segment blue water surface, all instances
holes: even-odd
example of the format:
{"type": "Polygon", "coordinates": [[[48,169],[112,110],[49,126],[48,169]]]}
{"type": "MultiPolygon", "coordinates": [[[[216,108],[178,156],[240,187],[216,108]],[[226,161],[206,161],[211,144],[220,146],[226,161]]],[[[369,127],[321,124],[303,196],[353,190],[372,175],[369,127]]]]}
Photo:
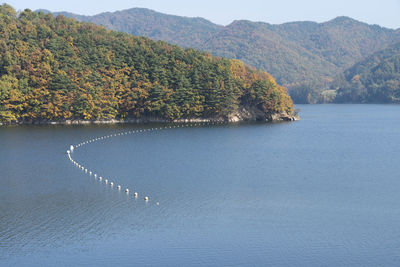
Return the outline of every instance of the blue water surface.
{"type": "Polygon", "coordinates": [[[74,167],[68,160],[65,153],[69,146],[94,137],[142,128],[150,128],[158,125],[46,126],[0,126],[0,266],[286,266],[399,266],[400,259],[400,105],[305,105],[301,107],[301,121],[286,123],[237,124],[173,129],[122,136],[96,142],[73,151],[74,159],[113,182],[140,194],[137,199],[97,180],[74,167]],[[151,197],[147,204],[143,199],[145,195],[151,197]]]}

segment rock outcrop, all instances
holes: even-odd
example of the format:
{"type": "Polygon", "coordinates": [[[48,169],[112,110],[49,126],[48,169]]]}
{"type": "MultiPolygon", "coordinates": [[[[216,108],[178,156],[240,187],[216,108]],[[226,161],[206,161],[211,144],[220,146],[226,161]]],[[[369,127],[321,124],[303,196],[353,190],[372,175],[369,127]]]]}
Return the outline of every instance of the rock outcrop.
{"type": "Polygon", "coordinates": [[[254,107],[240,107],[238,110],[228,116],[228,120],[231,122],[250,121],[262,121],[266,122],[281,121],[293,121],[300,120],[299,116],[298,116],[297,112],[293,112],[292,114],[289,114],[285,112],[279,113],[266,113],[259,109],[254,107]]]}

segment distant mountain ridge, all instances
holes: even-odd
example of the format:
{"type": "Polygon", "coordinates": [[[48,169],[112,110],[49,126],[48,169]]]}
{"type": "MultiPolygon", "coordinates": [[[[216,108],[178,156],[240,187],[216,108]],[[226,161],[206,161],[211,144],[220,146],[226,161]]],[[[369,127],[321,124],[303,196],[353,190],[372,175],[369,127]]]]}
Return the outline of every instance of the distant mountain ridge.
{"type": "Polygon", "coordinates": [[[341,75],[336,78],[335,83],[337,95],[335,101],[339,103],[400,103],[400,42],[399,42],[383,50],[377,52],[348,69],[341,75]]]}
{"type": "Polygon", "coordinates": [[[286,23],[277,25],[261,22],[254,22],[243,20],[235,21],[226,26],[217,25],[207,20],[200,18],[192,18],[168,15],[147,9],[139,8],[133,8],[127,10],[103,13],[93,16],[83,16],[65,12],[55,12],[54,15],[62,15],[82,21],[103,25],[109,29],[126,32],[135,35],[148,37],[154,40],[163,40],[184,47],[191,47],[209,52],[216,56],[235,58],[253,66],[269,72],[276,78],[277,82],[289,88],[292,97],[296,103],[319,102],[326,101],[320,89],[326,89],[336,76],[348,68],[372,54],[400,41],[400,29],[395,30],[367,24],[347,17],[338,17],[325,23],[319,23],[307,21],[286,23]]]}
{"type": "Polygon", "coordinates": [[[109,29],[129,33],[138,36],[145,36],[155,40],[161,40],[184,47],[201,48],[203,42],[209,38],[224,27],[216,24],[215,24],[203,18],[194,18],[163,14],[146,8],[135,8],[126,10],[113,12],[107,12],[92,16],[79,15],[67,12],[55,12],[54,15],[63,15],[67,17],[73,18],[79,21],[90,22],[104,26],[109,29]]]}

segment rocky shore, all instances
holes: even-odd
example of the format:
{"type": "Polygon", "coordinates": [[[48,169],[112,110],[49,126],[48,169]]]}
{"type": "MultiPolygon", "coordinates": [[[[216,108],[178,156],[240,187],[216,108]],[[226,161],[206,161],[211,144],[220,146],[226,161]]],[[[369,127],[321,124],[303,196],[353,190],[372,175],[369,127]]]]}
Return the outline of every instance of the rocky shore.
{"type": "Polygon", "coordinates": [[[273,122],[276,121],[295,121],[300,120],[300,118],[297,111],[292,113],[293,114],[289,114],[285,112],[281,113],[266,113],[257,108],[251,107],[241,107],[236,111],[227,117],[229,122],[253,121],[273,122]]]}
{"type": "Polygon", "coordinates": [[[170,120],[154,117],[131,118],[116,120],[118,119],[100,120],[88,120],[72,119],[55,121],[43,120],[30,120],[8,123],[0,123],[0,126],[5,125],[76,125],[99,124],[122,124],[129,123],[133,124],[146,123],[191,123],[214,122],[231,122],[233,123],[251,121],[261,121],[265,122],[284,121],[296,121],[300,119],[297,113],[292,114],[282,113],[278,113],[266,114],[256,109],[239,108],[239,110],[231,114],[226,119],[225,117],[203,118],[178,119],[174,120],[170,120]]]}

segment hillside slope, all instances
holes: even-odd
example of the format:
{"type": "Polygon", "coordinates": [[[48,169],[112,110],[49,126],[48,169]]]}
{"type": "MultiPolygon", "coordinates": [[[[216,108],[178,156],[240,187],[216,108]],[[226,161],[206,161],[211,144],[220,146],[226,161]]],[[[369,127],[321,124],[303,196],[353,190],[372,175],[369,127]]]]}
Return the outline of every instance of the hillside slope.
{"type": "Polygon", "coordinates": [[[216,33],[224,27],[217,25],[203,18],[194,18],[171,15],[161,13],[145,8],[133,8],[131,9],[114,12],[107,12],[92,16],[77,15],[69,12],[55,12],[54,16],[61,15],[84,22],[90,22],[104,26],[108,29],[124,32],[138,36],[145,36],[157,41],[161,40],[187,48],[201,48],[204,41],[210,38],[216,33]]]}
{"type": "Polygon", "coordinates": [[[375,53],[347,70],[337,78],[335,82],[337,93],[336,102],[343,103],[349,102],[354,103],[400,103],[400,42],[381,51],[375,53]]]}
{"type": "Polygon", "coordinates": [[[90,16],[80,16],[68,13],[63,13],[67,16],[80,20],[103,25],[110,29],[121,31],[136,35],[145,36],[155,40],[162,40],[186,47],[192,47],[206,51],[218,56],[228,57],[242,60],[246,63],[270,73],[277,78],[277,82],[289,88],[295,102],[302,103],[327,101],[321,93],[322,89],[328,88],[334,77],[364,58],[395,43],[400,40],[400,30],[393,30],[360,22],[347,17],[340,17],[324,23],[307,22],[294,22],[277,25],[259,22],[241,21],[236,21],[225,27],[213,24],[203,19],[172,16],[145,9],[134,8],[127,10],[90,16]]]}
{"type": "Polygon", "coordinates": [[[265,120],[281,117],[290,119],[293,108],[293,104],[285,89],[277,84],[269,74],[245,65],[240,61],[213,57],[209,54],[190,49],[186,50],[160,41],[156,42],[144,37],[136,37],[127,34],[107,30],[103,27],[92,24],[76,22],[61,15],[54,18],[51,14],[37,13],[26,10],[18,15],[12,7],[3,4],[0,9],[0,122],[24,122],[50,120],[94,120],[154,117],[169,120],[186,118],[243,119],[254,119],[265,120]]]}

